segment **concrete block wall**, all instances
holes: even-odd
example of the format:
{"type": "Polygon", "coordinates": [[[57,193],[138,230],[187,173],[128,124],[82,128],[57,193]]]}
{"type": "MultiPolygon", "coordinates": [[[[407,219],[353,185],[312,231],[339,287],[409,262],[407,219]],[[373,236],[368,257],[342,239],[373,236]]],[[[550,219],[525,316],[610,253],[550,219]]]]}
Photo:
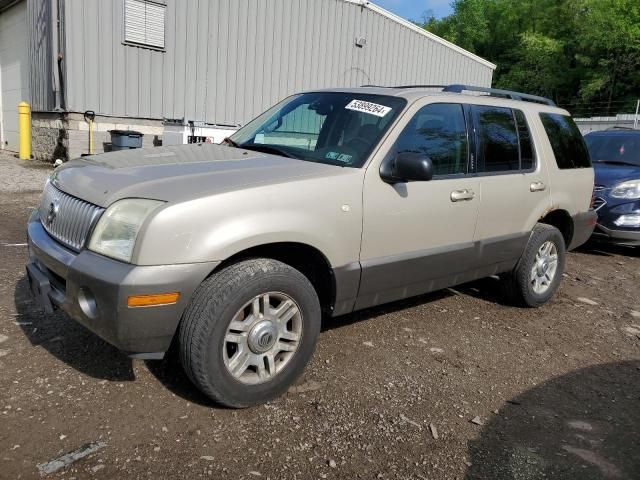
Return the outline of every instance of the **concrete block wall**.
{"type": "MultiPolygon", "coordinates": [[[[32,112],[32,154],[35,159],[54,162],[57,158],[65,161],[76,158],[89,153],[89,124],[81,113],[71,113],[32,112]]],[[[162,144],[163,122],[159,120],[114,117],[96,116],[93,125],[93,146],[94,153],[102,153],[111,150],[110,134],[108,130],[133,130],[143,133],[143,148],[157,146],[162,144]]]]}
{"type": "Polygon", "coordinates": [[[33,112],[31,131],[32,137],[31,141],[32,155],[36,160],[51,161],[58,159],[68,160],[68,123],[64,114],[56,113],[33,112]]]}

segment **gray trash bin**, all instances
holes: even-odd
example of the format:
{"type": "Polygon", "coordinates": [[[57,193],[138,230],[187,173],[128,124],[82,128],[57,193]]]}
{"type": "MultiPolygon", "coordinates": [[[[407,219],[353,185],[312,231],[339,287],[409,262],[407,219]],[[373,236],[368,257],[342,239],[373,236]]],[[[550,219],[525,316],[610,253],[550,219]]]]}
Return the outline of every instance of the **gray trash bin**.
{"type": "Polygon", "coordinates": [[[137,131],[127,130],[110,130],[109,132],[111,136],[112,151],[124,150],[138,148],[142,148],[143,134],[137,131]]]}

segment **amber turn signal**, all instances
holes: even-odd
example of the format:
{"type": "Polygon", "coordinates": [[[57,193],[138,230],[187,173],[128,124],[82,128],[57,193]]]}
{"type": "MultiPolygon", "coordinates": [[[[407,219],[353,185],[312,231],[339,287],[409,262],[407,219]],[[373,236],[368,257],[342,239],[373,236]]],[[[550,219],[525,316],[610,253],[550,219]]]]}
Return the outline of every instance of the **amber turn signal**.
{"type": "Polygon", "coordinates": [[[171,292],[167,293],[153,294],[128,296],[128,307],[143,307],[176,304],[180,296],[180,292],[171,292]]]}

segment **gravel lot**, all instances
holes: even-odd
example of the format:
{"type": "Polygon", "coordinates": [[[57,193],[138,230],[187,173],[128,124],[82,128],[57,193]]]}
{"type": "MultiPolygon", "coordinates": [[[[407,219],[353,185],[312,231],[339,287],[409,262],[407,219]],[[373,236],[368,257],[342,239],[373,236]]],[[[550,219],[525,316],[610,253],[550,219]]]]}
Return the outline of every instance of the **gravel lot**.
{"type": "Polygon", "coordinates": [[[40,192],[42,189],[46,180],[53,170],[52,165],[41,162],[20,160],[13,155],[6,152],[0,151],[0,190],[3,194],[18,193],[27,193],[40,192]]]}
{"type": "Polygon", "coordinates": [[[217,408],[189,384],[172,357],[162,362],[132,361],[63,315],[43,316],[28,297],[25,276],[25,222],[51,169],[0,155],[0,408],[0,478],[65,478],[424,479],[633,479],[640,473],[640,251],[589,246],[569,255],[563,285],[550,305],[535,311],[502,305],[495,280],[489,279],[325,322],[317,350],[301,382],[285,396],[265,406],[239,411],[217,408]],[[51,461],[71,452],[68,460],[87,454],[64,468],[51,461]]]}

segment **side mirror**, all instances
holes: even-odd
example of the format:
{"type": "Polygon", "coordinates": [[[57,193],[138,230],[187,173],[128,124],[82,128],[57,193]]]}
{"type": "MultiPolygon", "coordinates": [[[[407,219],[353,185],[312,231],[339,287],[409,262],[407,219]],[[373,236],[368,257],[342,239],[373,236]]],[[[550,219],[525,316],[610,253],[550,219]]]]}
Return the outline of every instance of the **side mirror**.
{"type": "Polygon", "coordinates": [[[433,165],[431,160],[427,155],[420,153],[407,152],[398,154],[395,158],[390,161],[383,163],[380,169],[381,178],[386,182],[391,183],[401,183],[415,181],[430,181],[433,177],[433,165]]]}

